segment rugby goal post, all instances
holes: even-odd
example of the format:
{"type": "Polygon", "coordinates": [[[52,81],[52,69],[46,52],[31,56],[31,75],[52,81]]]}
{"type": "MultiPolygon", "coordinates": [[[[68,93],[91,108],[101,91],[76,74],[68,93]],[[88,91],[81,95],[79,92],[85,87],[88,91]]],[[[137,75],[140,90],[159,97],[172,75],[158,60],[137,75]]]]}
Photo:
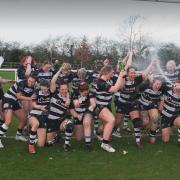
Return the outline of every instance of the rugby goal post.
{"type": "Polygon", "coordinates": [[[6,77],[8,72],[11,72],[9,73],[14,72],[14,80],[16,80],[17,82],[18,78],[17,73],[17,69],[12,69],[14,68],[9,69],[11,68],[6,69],[6,68],[1,69],[2,63],[3,65],[4,60],[3,56],[0,56],[0,75],[5,79],[13,79],[11,78],[7,78],[10,76],[6,77]],[[3,73],[4,71],[4,75],[3,73]]]}
{"type": "Polygon", "coordinates": [[[1,73],[0,77],[1,75],[4,79],[8,79],[10,78],[6,77],[6,75],[3,76],[3,72],[8,73],[6,72],[14,73],[14,80],[18,81],[17,70],[18,69],[6,68],[2,68],[4,69],[0,69],[0,75],[1,73]]]}

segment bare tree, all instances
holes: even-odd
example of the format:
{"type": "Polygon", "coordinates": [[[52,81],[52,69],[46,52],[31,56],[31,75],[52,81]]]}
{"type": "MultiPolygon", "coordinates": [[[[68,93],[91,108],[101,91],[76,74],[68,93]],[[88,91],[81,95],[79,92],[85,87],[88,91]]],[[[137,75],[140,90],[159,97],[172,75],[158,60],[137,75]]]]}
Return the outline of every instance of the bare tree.
{"type": "Polygon", "coordinates": [[[144,50],[149,47],[151,43],[150,41],[150,37],[149,39],[148,35],[143,32],[143,27],[145,18],[142,17],[138,15],[134,15],[136,16],[131,16],[126,19],[121,27],[120,31],[121,35],[120,33],[121,42],[125,44],[127,44],[129,51],[133,51],[139,54],[143,53],[144,50]]]}
{"type": "Polygon", "coordinates": [[[92,61],[93,57],[92,59],[92,54],[90,50],[91,49],[89,44],[88,43],[86,36],[84,36],[82,40],[79,45],[79,46],[75,51],[75,55],[76,59],[80,61],[81,66],[82,68],[85,63],[89,64],[87,63],[91,61],[92,61]]]}

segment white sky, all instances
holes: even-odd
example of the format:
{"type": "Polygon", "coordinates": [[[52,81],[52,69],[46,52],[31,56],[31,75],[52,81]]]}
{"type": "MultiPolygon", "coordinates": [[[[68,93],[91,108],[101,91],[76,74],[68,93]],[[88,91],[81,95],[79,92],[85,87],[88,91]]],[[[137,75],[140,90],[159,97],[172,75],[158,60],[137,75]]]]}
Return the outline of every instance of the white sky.
{"type": "Polygon", "coordinates": [[[139,14],[141,16],[145,17],[144,31],[151,35],[155,40],[165,42],[174,42],[180,45],[180,19],[179,21],[180,13],[180,4],[173,4],[145,2],[126,0],[78,0],[31,0],[8,0],[4,1],[0,0],[0,39],[10,41],[19,41],[26,44],[31,43],[37,43],[44,39],[50,37],[48,36],[54,37],[58,35],[69,34],[77,36],[86,34],[89,38],[101,35],[108,38],[116,38],[119,31],[119,26],[123,24],[123,21],[131,15],[139,14]]]}

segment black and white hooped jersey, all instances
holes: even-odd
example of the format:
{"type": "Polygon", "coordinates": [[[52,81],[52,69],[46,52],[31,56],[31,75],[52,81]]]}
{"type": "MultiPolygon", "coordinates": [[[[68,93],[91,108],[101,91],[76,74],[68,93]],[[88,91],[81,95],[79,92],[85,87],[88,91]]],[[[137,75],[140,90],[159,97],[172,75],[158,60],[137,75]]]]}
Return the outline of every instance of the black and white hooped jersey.
{"type": "Polygon", "coordinates": [[[92,75],[92,80],[91,85],[90,92],[95,94],[96,90],[96,83],[99,77],[99,73],[95,71],[94,71],[92,75]]]}
{"type": "Polygon", "coordinates": [[[126,78],[124,88],[121,90],[120,91],[119,101],[122,103],[131,103],[136,100],[137,100],[137,95],[138,95],[137,91],[137,87],[143,82],[143,77],[141,76],[137,76],[134,81],[131,81],[126,78]]]}
{"type": "Polygon", "coordinates": [[[54,75],[52,70],[50,70],[46,72],[43,71],[43,69],[41,69],[38,71],[37,78],[37,82],[40,83],[43,79],[47,80],[51,80],[53,76],[54,75]]]}
{"type": "Polygon", "coordinates": [[[53,120],[63,120],[66,115],[67,111],[69,107],[65,106],[66,97],[62,96],[59,92],[56,92],[51,98],[50,102],[50,106],[49,111],[48,119],[53,120]]]}
{"type": "Polygon", "coordinates": [[[84,78],[83,80],[79,77],[78,76],[76,71],[74,74],[73,72],[72,85],[72,92],[78,91],[78,88],[81,82],[83,81],[89,84],[92,82],[92,73],[88,72],[86,74],[85,80],[84,78]]]}
{"type": "Polygon", "coordinates": [[[111,87],[113,84],[113,82],[109,80],[110,81],[106,81],[100,78],[97,80],[96,87],[96,104],[99,105],[104,106],[108,106],[111,102],[113,93],[108,92],[111,87]]]}
{"type": "Polygon", "coordinates": [[[148,88],[142,93],[141,94],[141,98],[140,96],[139,102],[145,106],[148,106],[153,103],[156,104],[161,100],[162,92],[160,91],[155,91],[151,88],[150,87],[148,88]]]}
{"type": "Polygon", "coordinates": [[[35,89],[34,85],[33,87],[28,87],[27,84],[27,80],[22,80],[24,81],[17,82],[5,93],[4,97],[7,98],[12,99],[16,101],[17,100],[16,93],[22,93],[23,96],[30,97],[33,95],[35,89]]]}
{"type": "Polygon", "coordinates": [[[72,94],[72,100],[77,100],[81,98],[82,98],[82,102],[80,106],[81,107],[74,107],[75,111],[78,113],[82,114],[86,112],[87,111],[90,104],[90,98],[93,98],[92,94],[90,93],[87,94],[89,95],[82,97],[79,93],[75,92],[72,94]]]}
{"type": "Polygon", "coordinates": [[[72,78],[73,76],[71,72],[70,73],[63,75],[65,74],[60,73],[60,75],[59,75],[57,80],[56,83],[56,84],[61,85],[59,84],[66,83],[67,84],[71,82],[72,80],[72,78]]]}
{"type": "Polygon", "coordinates": [[[165,91],[163,92],[164,94],[164,102],[163,107],[162,114],[167,117],[170,118],[174,116],[178,116],[180,112],[180,95],[176,94],[171,90],[166,90],[168,89],[162,91],[165,91]]]}
{"type": "Polygon", "coordinates": [[[175,81],[180,80],[180,70],[177,70],[173,73],[166,72],[164,73],[165,75],[170,81],[172,83],[177,82],[175,81]]]}
{"type": "MultiPolygon", "coordinates": [[[[19,81],[24,80],[28,77],[25,76],[26,69],[27,68],[21,65],[20,64],[17,71],[18,79],[19,81]]],[[[36,65],[31,64],[31,73],[34,73],[32,74],[37,75],[38,71],[38,69],[36,65]]]]}
{"type": "MultiPolygon", "coordinates": [[[[35,94],[35,98],[33,99],[33,103],[34,101],[37,105],[41,105],[48,109],[49,109],[50,101],[52,94],[51,92],[50,94],[50,90],[46,95],[43,94],[41,90],[37,90],[35,94]]],[[[30,115],[39,115],[43,114],[43,111],[39,109],[34,108],[30,111],[30,115]]]]}

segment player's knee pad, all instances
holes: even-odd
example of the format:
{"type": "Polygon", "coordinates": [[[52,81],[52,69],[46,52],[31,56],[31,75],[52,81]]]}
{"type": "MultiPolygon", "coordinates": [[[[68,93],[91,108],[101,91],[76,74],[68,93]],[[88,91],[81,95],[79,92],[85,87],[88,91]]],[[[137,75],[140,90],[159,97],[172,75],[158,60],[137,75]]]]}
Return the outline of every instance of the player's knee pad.
{"type": "Polygon", "coordinates": [[[65,127],[65,131],[69,133],[72,133],[73,131],[73,123],[72,122],[68,122],[65,127]]]}
{"type": "Polygon", "coordinates": [[[138,128],[142,127],[142,122],[140,118],[135,118],[132,120],[134,127],[134,128],[138,128]]]}

